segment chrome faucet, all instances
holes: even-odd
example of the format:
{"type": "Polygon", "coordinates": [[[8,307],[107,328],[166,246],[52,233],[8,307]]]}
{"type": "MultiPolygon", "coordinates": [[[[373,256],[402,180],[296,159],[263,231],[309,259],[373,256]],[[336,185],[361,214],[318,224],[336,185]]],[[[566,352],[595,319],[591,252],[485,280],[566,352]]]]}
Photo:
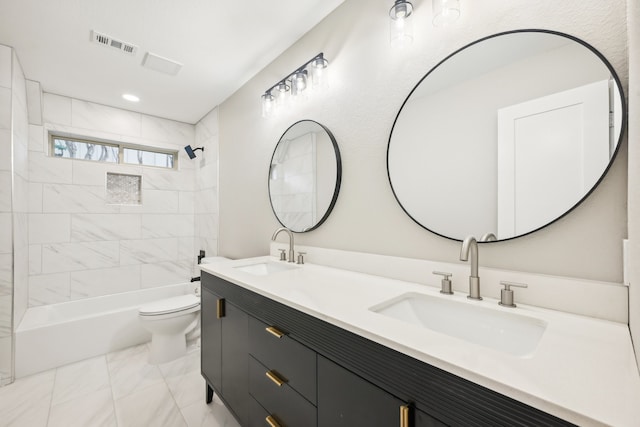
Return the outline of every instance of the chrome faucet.
{"type": "Polygon", "coordinates": [[[482,300],[480,293],[480,279],[478,275],[478,247],[477,242],[474,236],[469,235],[463,240],[460,256],[460,261],[466,261],[470,259],[471,272],[469,279],[469,294],[467,298],[477,300],[482,300]]]}
{"type": "Polygon", "coordinates": [[[294,263],[294,237],[292,232],[288,229],[284,227],[281,227],[276,230],[272,236],[271,240],[274,241],[279,233],[283,231],[284,231],[288,234],[289,238],[289,251],[288,262],[294,263]]]}
{"type": "Polygon", "coordinates": [[[489,232],[487,233],[486,233],[481,237],[479,241],[482,242],[498,241],[497,240],[496,234],[489,232]]]}

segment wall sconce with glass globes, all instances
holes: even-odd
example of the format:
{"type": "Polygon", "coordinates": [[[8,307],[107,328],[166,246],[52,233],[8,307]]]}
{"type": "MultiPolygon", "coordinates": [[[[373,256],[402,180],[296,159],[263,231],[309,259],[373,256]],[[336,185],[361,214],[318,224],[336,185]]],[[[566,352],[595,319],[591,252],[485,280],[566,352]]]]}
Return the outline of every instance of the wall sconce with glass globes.
{"type": "MultiPolygon", "coordinates": [[[[409,45],[413,42],[413,21],[412,17],[413,9],[413,4],[406,0],[395,0],[389,12],[390,20],[390,42],[393,48],[403,48],[409,45]]],[[[459,0],[432,0],[432,5],[433,17],[432,21],[434,26],[444,26],[452,23],[457,20],[460,15],[460,7],[459,0]]]]}
{"type": "Polygon", "coordinates": [[[296,102],[303,98],[312,90],[314,91],[326,88],[328,84],[327,75],[328,60],[325,59],[323,53],[321,52],[265,91],[261,98],[262,102],[262,116],[267,117],[271,116],[287,106],[290,103],[296,102]]]}
{"type": "Polygon", "coordinates": [[[396,0],[388,13],[391,19],[390,24],[390,42],[393,48],[402,48],[411,44],[413,40],[412,16],[413,6],[411,2],[404,0],[396,0]]]}
{"type": "Polygon", "coordinates": [[[432,5],[433,17],[432,21],[434,26],[446,26],[456,21],[460,15],[460,5],[459,0],[432,0],[432,5]]]}

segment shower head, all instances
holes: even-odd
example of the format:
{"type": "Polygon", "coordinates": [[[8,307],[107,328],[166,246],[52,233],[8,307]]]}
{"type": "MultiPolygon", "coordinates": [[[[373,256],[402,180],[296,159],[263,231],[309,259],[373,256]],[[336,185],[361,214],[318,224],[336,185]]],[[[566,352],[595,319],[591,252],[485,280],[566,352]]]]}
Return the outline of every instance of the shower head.
{"type": "Polygon", "coordinates": [[[195,151],[199,150],[204,151],[204,147],[193,148],[189,145],[188,145],[184,147],[184,148],[190,159],[194,159],[196,156],[195,151]]]}

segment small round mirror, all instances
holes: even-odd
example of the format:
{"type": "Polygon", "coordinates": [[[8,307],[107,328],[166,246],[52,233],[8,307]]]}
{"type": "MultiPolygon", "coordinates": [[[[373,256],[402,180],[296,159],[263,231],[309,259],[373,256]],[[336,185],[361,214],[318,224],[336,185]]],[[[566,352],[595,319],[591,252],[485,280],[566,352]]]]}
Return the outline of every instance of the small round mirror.
{"type": "Polygon", "coordinates": [[[294,232],[305,232],[313,230],[322,224],[329,215],[337,199],[341,181],[341,159],[335,138],[326,127],[312,120],[302,120],[289,127],[281,137],[275,149],[270,163],[268,184],[271,206],[276,217],[281,224],[294,232]]]}

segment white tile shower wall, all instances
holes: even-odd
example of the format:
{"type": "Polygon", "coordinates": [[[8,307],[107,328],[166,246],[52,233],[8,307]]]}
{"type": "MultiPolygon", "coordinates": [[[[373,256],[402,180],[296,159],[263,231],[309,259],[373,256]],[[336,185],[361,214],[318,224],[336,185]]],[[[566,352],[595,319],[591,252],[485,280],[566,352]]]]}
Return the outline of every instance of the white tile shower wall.
{"type": "Polygon", "coordinates": [[[30,125],[30,180],[29,221],[33,228],[30,234],[30,305],[34,306],[104,295],[187,281],[192,275],[196,257],[194,213],[195,185],[195,165],[187,157],[182,147],[194,143],[195,126],[47,93],[43,93],[43,126],[30,125]],[[175,150],[179,151],[178,168],[174,170],[54,158],[47,154],[48,133],[52,131],[106,140],[175,150]],[[107,172],[142,175],[142,204],[138,206],[107,204],[105,185],[107,172]]]}
{"type": "Polygon", "coordinates": [[[26,81],[19,61],[13,50],[5,46],[0,46],[0,159],[0,236],[0,385],[10,382],[13,376],[12,359],[12,337],[13,329],[19,322],[27,307],[28,277],[28,224],[27,220],[28,204],[28,123],[26,81]]]}
{"type": "Polygon", "coordinates": [[[0,256],[0,296],[5,295],[10,295],[12,291],[12,255],[9,253],[2,253],[0,256]]]}
{"type": "Polygon", "coordinates": [[[181,209],[193,209],[195,216],[195,250],[201,249],[206,251],[207,256],[214,256],[218,254],[218,147],[219,143],[218,112],[216,107],[201,119],[195,126],[195,143],[197,147],[204,147],[204,152],[198,152],[198,157],[192,161],[196,166],[196,189],[192,205],[190,200],[181,199],[181,209]]]}
{"type": "Polygon", "coordinates": [[[28,114],[28,120],[30,125],[42,125],[42,93],[40,83],[35,81],[30,80],[26,80],[26,90],[28,114]]]}
{"type": "Polygon", "coordinates": [[[12,141],[13,185],[12,205],[13,225],[13,330],[17,328],[28,306],[29,245],[28,240],[29,168],[28,160],[29,156],[29,122],[28,117],[26,80],[19,59],[13,50],[12,55],[12,121],[11,125],[12,141]]]}
{"type": "Polygon", "coordinates": [[[12,79],[11,60],[12,50],[5,46],[0,45],[0,386],[12,381],[12,345],[11,326],[13,287],[13,263],[11,226],[12,228],[12,204],[11,139],[11,96],[12,79]]]}
{"type": "Polygon", "coordinates": [[[71,300],[107,295],[122,292],[126,292],[140,289],[141,263],[136,263],[138,264],[105,269],[80,271],[71,273],[69,285],[71,300]]]}

